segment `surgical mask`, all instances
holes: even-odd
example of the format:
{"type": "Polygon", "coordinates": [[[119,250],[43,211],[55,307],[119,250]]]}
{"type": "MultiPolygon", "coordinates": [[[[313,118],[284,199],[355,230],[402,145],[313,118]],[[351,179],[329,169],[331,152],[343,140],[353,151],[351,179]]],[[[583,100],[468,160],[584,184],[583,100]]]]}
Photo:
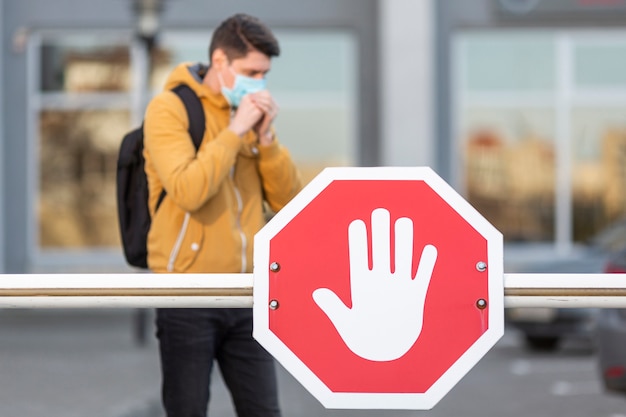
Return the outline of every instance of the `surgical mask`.
{"type": "Polygon", "coordinates": [[[264,78],[258,79],[237,74],[231,70],[235,76],[235,81],[231,90],[225,86],[221,76],[219,78],[222,85],[220,90],[229,103],[231,107],[235,108],[238,107],[243,97],[247,94],[254,93],[266,89],[266,81],[264,78]]]}

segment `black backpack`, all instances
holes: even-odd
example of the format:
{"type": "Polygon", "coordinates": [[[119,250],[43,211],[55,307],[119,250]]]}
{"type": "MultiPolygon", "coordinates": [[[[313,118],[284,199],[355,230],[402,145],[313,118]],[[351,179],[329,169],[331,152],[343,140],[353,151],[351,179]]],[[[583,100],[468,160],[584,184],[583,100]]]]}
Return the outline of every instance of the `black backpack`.
{"type": "MultiPolygon", "coordinates": [[[[148,205],[148,190],[146,174],[144,169],[143,144],[144,135],[142,126],[126,133],[121,144],[118,158],[116,183],[118,216],[121,239],[126,260],[129,265],[141,268],[147,268],[147,237],[151,222],[148,205]]],[[[184,104],[189,118],[189,132],[197,151],[201,143],[205,128],[205,118],[201,103],[194,91],[187,85],[182,84],[171,90],[178,95],[184,104]]],[[[157,210],[166,195],[165,189],[160,194],[157,204],[157,210]]]]}

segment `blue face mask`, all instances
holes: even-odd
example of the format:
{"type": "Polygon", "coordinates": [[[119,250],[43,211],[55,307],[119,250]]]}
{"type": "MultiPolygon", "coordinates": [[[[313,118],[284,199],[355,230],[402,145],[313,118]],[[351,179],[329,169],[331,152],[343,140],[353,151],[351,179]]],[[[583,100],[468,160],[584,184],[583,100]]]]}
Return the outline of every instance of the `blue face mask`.
{"type": "Polygon", "coordinates": [[[232,90],[222,85],[221,90],[222,93],[232,107],[237,109],[242,99],[246,94],[254,93],[266,89],[266,81],[264,78],[258,79],[237,74],[235,74],[235,81],[232,90]]]}

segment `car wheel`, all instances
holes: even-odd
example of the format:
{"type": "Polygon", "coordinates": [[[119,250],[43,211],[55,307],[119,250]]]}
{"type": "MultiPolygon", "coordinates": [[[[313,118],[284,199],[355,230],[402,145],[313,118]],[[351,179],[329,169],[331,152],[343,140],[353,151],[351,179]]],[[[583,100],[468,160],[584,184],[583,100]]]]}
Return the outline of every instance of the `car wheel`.
{"type": "Polygon", "coordinates": [[[537,336],[525,335],[526,344],[531,350],[540,351],[553,351],[557,349],[560,341],[559,337],[549,336],[537,336]]]}

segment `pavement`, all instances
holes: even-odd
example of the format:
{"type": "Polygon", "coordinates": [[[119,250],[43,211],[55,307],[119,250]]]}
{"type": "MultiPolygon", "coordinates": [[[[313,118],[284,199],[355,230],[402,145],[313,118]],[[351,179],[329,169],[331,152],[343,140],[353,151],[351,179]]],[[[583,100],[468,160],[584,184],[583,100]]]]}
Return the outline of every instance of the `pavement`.
{"type": "Polygon", "coordinates": [[[160,380],[157,346],[153,335],[151,314],[149,310],[146,339],[142,346],[139,342],[138,334],[134,329],[138,310],[46,310],[0,309],[0,417],[162,417],[159,398],[160,380]]]}
{"type": "MultiPolygon", "coordinates": [[[[160,400],[160,373],[158,351],[154,325],[154,311],[148,309],[0,309],[0,417],[164,417],[160,400]],[[138,326],[142,318],[145,325],[138,326]]],[[[279,384],[284,394],[285,415],[300,417],[325,414],[325,409],[278,364],[279,384]]],[[[209,416],[236,417],[230,398],[217,367],[213,375],[209,416]]]]}

